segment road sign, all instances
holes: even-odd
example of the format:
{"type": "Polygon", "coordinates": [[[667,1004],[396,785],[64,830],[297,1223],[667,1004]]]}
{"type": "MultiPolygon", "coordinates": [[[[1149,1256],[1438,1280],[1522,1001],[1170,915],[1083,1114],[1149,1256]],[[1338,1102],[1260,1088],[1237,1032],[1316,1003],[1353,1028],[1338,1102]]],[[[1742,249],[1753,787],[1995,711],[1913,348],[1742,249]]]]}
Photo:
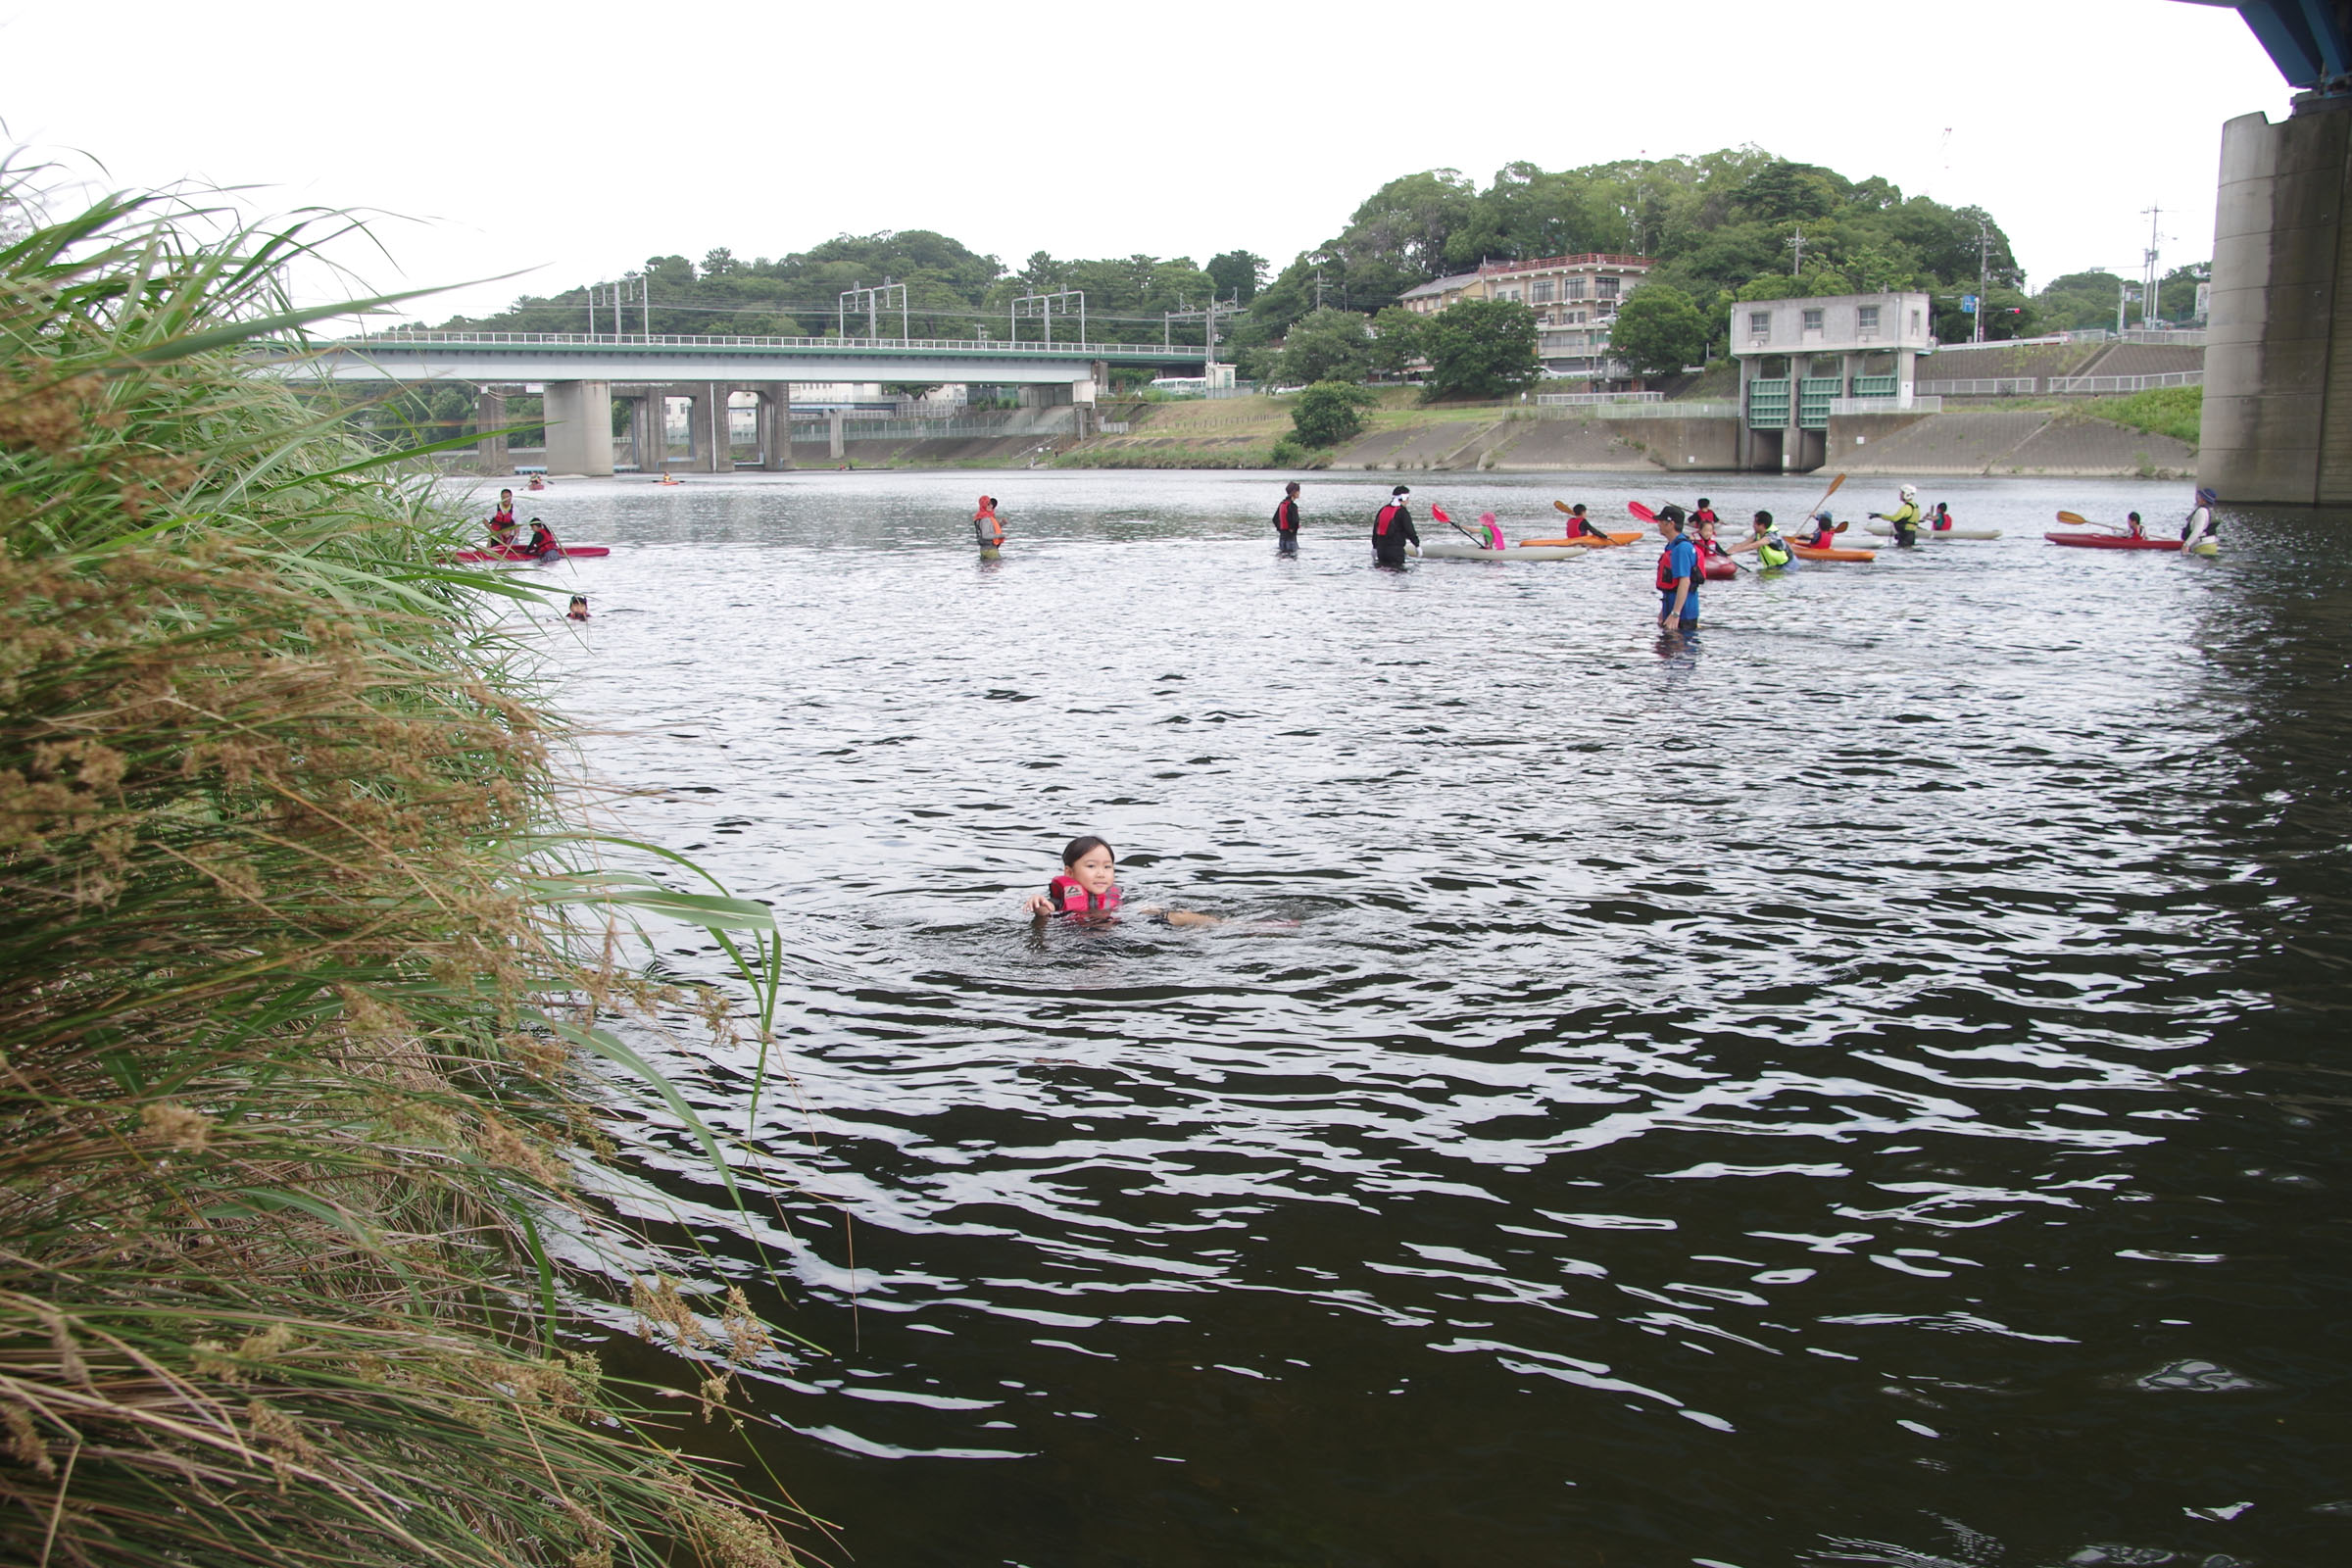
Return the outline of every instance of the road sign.
{"type": "Polygon", "coordinates": [[[1972,294],[1966,294],[1961,297],[1961,308],[1964,314],[1976,314],[1979,309],[1979,296],[1972,294]]]}

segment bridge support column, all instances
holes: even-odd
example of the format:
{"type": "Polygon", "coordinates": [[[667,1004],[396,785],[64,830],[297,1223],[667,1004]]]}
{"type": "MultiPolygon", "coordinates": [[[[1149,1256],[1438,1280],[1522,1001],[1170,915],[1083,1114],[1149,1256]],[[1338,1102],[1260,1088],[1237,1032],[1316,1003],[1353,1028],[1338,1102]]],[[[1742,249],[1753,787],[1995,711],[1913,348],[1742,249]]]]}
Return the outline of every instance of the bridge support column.
{"type": "Polygon", "coordinates": [[[2199,480],[2230,502],[2318,505],[2352,503],[2352,232],[2347,232],[2347,203],[2352,201],[2352,97],[2304,95],[2285,122],[2275,125],[2259,113],[2230,121],[2224,126],[2199,452],[2199,480]]]}
{"type": "Polygon", "coordinates": [[[790,382],[770,382],[759,386],[760,404],[759,439],[762,468],[767,471],[783,471],[792,469],[791,434],[790,382]]]}
{"type": "Polygon", "coordinates": [[[610,381],[549,381],[545,383],[545,416],[547,424],[547,467],[553,473],[609,476],[613,472],[610,381]]]}
{"type": "Polygon", "coordinates": [[[697,471],[725,473],[733,469],[731,428],[728,405],[732,387],[725,383],[708,383],[697,386],[694,427],[695,467],[697,471]]]}
{"type": "Polygon", "coordinates": [[[666,406],[660,389],[649,389],[631,398],[630,442],[633,459],[640,472],[651,474],[659,471],[666,460],[666,406]]]}
{"type": "Polygon", "coordinates": [[[501,474],[509,472],[512,466],[508,439],[502,429],[507,423],[505,395],[485,386],[477,394],[474,422],[477,435],[477,466],[486,473],[501,474]]]}
{"type": "Polygon", "coordinates": [[[836,406],[828,412],[828,457],[837,465],[846,458],[845,425],[845,411],[836,406]]]}

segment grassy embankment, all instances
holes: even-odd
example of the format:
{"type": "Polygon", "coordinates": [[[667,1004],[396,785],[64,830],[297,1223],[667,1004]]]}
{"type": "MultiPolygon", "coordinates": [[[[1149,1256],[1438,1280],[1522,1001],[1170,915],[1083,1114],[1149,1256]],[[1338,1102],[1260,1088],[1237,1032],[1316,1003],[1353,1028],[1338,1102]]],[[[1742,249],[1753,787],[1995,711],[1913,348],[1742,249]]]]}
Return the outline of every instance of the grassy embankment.
{"type": "MultiPolygon", "coordinates": [[[[1,189],[0,305],[0,1558],[35,1565],[782,1565],[794,1559],[772,1517],[671,1449],[581,1344],[572,1257],[637,1283],[633,1304],[648,1335],[689,1354],[708,1419],[742,1365],[775,1351],[742,1293],[708,1294],[581,1195],[626,1103],[701,1127],[600,1020],[661,999],[614,964],[612,889],[582,874],[589,847],[562,839],[561,727],[533,705],[525,645],[500,629],[484,580],[443,566],[459,525],[277,381],[246,374],[235,343],[293,323],[272,292],[300,238],[245,231],[210,240],[133,201],[48,222],[17,187],[1,189]]],[[[756,927],[756,906],[712,900],[700,914],[756,927]]]]}
{"type": "Polygon", "coordinates": [[[2199,443],[2202,403],[2202,387],[2158,388],[2124,397],[2100,399],[2078,407],[2082,415],[2171,437],[2193,447],[2199,443]]]}
{"type": "MultiPolygon", "coordinates": [[[[1097,437],[1057,457],[1055,466],[1112,468],[1264,468],[1274,466],[1273,444],[1292,433],[1292,400],[1266,396],[1134,405],[1104,417],[1131,423],[1128,434],[1097,437]]],[[[1516,400],[1426,406],[1415,387],[1395,386],[1375,389],[1380,402],[1364,412],[1366,431],[1413,427],[1466,415],[1495,418],[1517,406],[1516,400]]]]}

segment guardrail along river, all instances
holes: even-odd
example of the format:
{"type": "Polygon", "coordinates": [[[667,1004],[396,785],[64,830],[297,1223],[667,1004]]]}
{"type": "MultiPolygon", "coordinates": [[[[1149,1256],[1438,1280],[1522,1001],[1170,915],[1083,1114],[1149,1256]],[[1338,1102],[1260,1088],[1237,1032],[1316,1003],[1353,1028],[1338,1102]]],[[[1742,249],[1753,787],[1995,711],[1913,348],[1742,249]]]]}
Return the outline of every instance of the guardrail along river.
{"type": "MultiPolygon", "coordinates": [[[[2340,519],[2232,514],[2221,561],[2056,549],[2039,538],[2057,507],[2177,527],[2186,486],[2028,479],[1929,482],[1923,498],[2008,535],[1708,587],[1695,645],[1657,638],[1650,545],[1569,564],[1369,565],[1364,520],[1395,475],[1308,479],[1302,553],[1274,554],[1265,476],[1004,472],[565,483],[524,500],[568,539],[616,547],[543,577],[591,594],[596,619],[547,636],[594,774],[633,792],[609,813],[774,904],[785,934],[780,1088],[746,1130],[752,1055],[690,1059],[647,1038],[710,1117],[795,1173],[739,1219],[662,1128],[647,1171],[765,1310],[830,1353],[780,1353],[755,1373],[746,1444],[842,1536],[830,1559],[866,1565],[1520,1564],[2315,1564],[2352,1557],[2345,1377],[2347,601],[2340,519]],[[1015,913],[1078,832],[1111,840],[1128,896],[1240,917],[1224,929],[1034,927],[1015,913]],[[977,562],[966,519],[980,488],[1000,494],[1011,540],[1001,563],[977,562]]],[[[1513,536],[1555,534],[1554,496],[1617,518],[1637,477],[1439,475],[1415,487],[1463,520],[1495,506],[1513,536]]],[[[1818,482],[1710,476],[1719,510],[1801,514],[1818,482]]],[[[688,977],[727,977],[707,937],[670,932],[666,961],[688,977]]],[[[1891,483],[1854,480],[1833,505],[1843,517],[1892,504],[1891,483]]],[[[753,1456],[689,1417],[680,1441],[753,1456]]]]}

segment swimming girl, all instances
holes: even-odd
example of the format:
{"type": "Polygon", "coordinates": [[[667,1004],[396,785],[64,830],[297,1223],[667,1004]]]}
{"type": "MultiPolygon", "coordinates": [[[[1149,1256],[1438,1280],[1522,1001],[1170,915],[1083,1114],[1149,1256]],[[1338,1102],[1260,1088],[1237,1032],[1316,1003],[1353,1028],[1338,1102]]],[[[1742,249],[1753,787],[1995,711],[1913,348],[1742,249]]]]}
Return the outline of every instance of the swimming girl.
{"type": "MultiPolygon", "coordinates": [[[[1026,913],[1039,917],[1054,913],[1080,917],[1107,917],[1121,908],[1122,895],[1115,881],[1115,854],[1104,839],[1088,834],[1074,839],[1063,849],[1063,871],[1053,879],[1046,893],[1034,896],[1025,905],[1026,913]]],[[[1201,926],[1221,923],[1217,917],[1185,910],[1165,910],[1153,906],[1137,906],[1132,912],[1160,918],[1173,926],[1201,926]]]]}
{"type": "Polygon", "coordinates": [[[584,621],[590,618],[587,596],[578,593],[570,597],[565,618],[576,621],[584,621]]]}

